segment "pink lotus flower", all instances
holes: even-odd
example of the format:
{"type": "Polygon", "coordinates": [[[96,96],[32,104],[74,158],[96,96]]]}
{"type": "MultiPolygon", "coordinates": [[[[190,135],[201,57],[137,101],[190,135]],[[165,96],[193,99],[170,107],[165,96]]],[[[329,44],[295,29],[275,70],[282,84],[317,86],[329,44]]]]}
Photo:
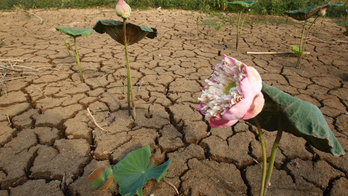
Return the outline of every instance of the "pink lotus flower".
{"type": "Polygon", "coordinates": [[[119,0],[117,4],[115,10],[116,8],[116,12],[117,16],[119,16],[123,18],[128,18],[130,17],[131,9],[129,5],[123,0],[119,0]]]}
{"type": "Polygon", "coordinates": [[[322,8],[324,9],[322,9],[317,13],[321,16],[325,16],[326,12],[326,8],[322,8]]]}
{"type": "Polygon", "coordinates": [[[216,128],[234,125],[238,120],[243,119],[247,120],[252,118],[259,114],[263,108],[265,101],[261,92],[262,86],[262,81],[260,75],[255,68],[249,67],[243,63],[231,57],[224,55],[222,62],[214,66],[214,71],[210,80],[206,80],[207,85],[203,87],[203,91],[201,96],[199,99],[201,102],[196,108],[200,110],[203,115],[205,115],[206,119],[210,119],[211,127],[216,128]]]}

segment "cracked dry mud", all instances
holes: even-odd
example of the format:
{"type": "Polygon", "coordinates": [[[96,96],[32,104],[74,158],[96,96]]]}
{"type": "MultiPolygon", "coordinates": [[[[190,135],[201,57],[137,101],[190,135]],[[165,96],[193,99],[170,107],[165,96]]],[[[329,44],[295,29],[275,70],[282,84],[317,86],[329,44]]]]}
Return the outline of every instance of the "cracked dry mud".
{"type": "MultiPolygon", "coordinates": [[[[205,195],[258,195],[261,172],[261,148],[256,128],[245,122],[240,122],[232,127],[213,129],[195,107],[205,79],[210,77],[213,66],[221,61],[224,54],[234,57],[259,71],[265,83],[272,85],[296,97],[314,104],[320,108],[332,130],[344,149],[348,152],[348,117],[347,113],[348,99],[348,38],[342,35],[344,29],[326,19],[322,30],[319,24],[314,26],[306,48],[310,54],[303,57],[301,69],[294,69],[298,57],[290,55],[247,55],[246,51],[289,51],[292,44],[299,44],[301,25],[278,24],[248,25],[243,29],[238,52],[235,48],[236,26],[227,25],[218,31],[200,24],[201,35],[196,35],[196,17],[200,16],[209,21],[209,16],[196,12],[176,10],[162,10],[134,11],[129,21],[139,25],[155,27],[160,32],[155,40],[145,39],[129,47],[132,73],[137,109],[137,120],[128,116],[126,96],[123,91],[126,75],[124,49],[107,35],[97,33],[76,39],[86,83],[81,83],[74,57],[68,55],[63,42],[65,35],[53,29],[57,26],[91,28],[99,19],[112,18],[118,20],[113,10],[82,10],[34,11],[46,21],[40,26],[34,16],[28,17],[22,12],[1,12],[0,17],[0,38],[7,40],[0,48],[0,59],[23,59],[19,68],[25,71],[20,77],[7,76],[6,86],[1,86],[0,107],[0,195],[110,195],[110,192],[97,192],[92,190],[87,178],[94,169],[103,166],[110,167],[122,159],[126,154],[143,146],[150,145],[153,155],[150,160],[158,165],[173,157],[166,179],[174,184],[182,195],[200,196],[205,195]],[[99,125],[106,129],[106,133],[97,128],[86,112],[88,106],[99,125]]],[[[345,195],[348,190],[348,155],[337,157],[318,151],[303,139],[284,133],[279,146],[268,195],[345,195]],[[299,167],[290,166],[291,161],[297,162],[299,167]]],[[[167,183],[151,180],[144,187],[144,195],[172,196],[176,193],[167,183]]],[[[275,137],[275,132],[265,132],[268,154],[275,137]]]]}

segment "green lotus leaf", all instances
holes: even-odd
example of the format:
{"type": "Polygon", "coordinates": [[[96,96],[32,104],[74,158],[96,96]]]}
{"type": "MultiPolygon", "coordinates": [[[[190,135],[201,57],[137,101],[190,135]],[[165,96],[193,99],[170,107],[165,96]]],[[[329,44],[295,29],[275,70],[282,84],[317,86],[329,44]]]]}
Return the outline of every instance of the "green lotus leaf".
{"type": "Polygon", "coordinates": [[[108,189],[111,185],[113,181],[113,176],[112,172],[113,172],[111,168],[107,168],[104,167],[96,169],[90,174],[89,179],[89,180],[93,189],[96,189],[102,191],[108,189]]]}
{"type": "Polygon", "coordinates": [[[115,165],[113,169],[114,181],[119,184],[119,190],[121,195],[125,195],[132,196],[136,194],[142,196],[143,194],[142,189],[144,184],[150,179],[155,178],[159,182],[166,174],[172,159],[169,160],[161,165],[157,167],[156,165],[152,163],[148,166],[150,159],[151,153],[150,146],[148,145],[143,147],[128,154],[125,158],[115,165]]]}
{"type": "Polygon", "coordinates": [[[234,10],[241,11],[246,8],[250,8],[253,4],[257,2],[258,1],[236,1],[232,2],[226,2],[231,5],[231,6],[234,10]]]}
{"type": "Polygon", "coordinates": [[[319,11],[324,8],[326,8],[330,6],[329,4],[325,4],[325,5],[318,6],[314,6],[305,8],[302,9],[289,11],[285,12],[287,15],[297,20],[306,20],[313,16],[314,15],[319,11]]]}
{"type": "Polygon", "coordinates": [[[56,26],[56,30],[58,30],[68,35],[77,38],[75,37],[83,36],[87,36],[93,33],[93,30],[91,29],[78,29],[63,27],[58,26],[57,28],[56,26]]]}
{"type": "Polygon", "coordinates": [[[327,3],[331,6],[329,7],[337,7],[342,6],[345,4],[341,2],[335,2],[331,3],[329,2],[327,3]]]}
{"type": "MultiPolygon", "coordinates": [[[[332,132],[319,108],[314,105],[294,97],[276,88],[263,83],[263,87],[262,92],[265,98],[265,107],[261,113],[257,117],[262,127],[263,128],[269,131],[274,131],[278,129],[279,116],[283,114],[283,127],[284,131],[305,139],[309,142],[316,148],[322,151],[331,153],[334,155],[339,156],[345,154],[344,150],[332,132]]],[[[249,122],[254,124],[253,120],[249,120],[249,122]]]]}
{"type": "MultiPolygon", "coordinates": [[[[112,38],[121,44],[124,45],[124,37],[123,26],[123,22],[109,19],[101,19],[103,20],[99,20],[94,26],[93,29],[97,32],[102,34],[105,33],[109,34],[112,38]]],[[[157,29],[149,27],[146,27],[135,25],[131,23],[126,23],[126,30],[128,46],[133,44],[136,43],[145,37],[152,39],[156,37],[157,37],[157,29]]]]}
{"type": "Polygon", "coordinates": [[[301,53],[299,47],[295,46],[296,45],[291,45],[291,48],[292,50],[295,54],[300,56],[301,54],[301,56],[304,55],[304,51],[301,51],[301,53]]]}

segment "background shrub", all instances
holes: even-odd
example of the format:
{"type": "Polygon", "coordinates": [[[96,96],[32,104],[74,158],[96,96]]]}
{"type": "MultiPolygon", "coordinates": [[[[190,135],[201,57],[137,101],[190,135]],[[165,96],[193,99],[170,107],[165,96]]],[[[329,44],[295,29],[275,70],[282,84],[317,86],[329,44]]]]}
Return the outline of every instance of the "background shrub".
{"type": "MultiPolygon", "coordinates": [[[[161,7],[165,9],[171,9],[200,10],[209,13],[221,11],[234,12],[227,3],[227,0],[126,0],[129,5],[134,9],[146,9],[150,7],[156,8],[161,7]]],[[[13,10],[17,8],[30,9],[70,8],[85,8],[98,7],[114,8],[118,0],[0,0],[0,10],[13,10]]],[[[293,10],[315,5],[321,5],[326,2],[323,0],[258,0],[258,3],[253,6],[252,14],[284,15],[284,11],[293,10]]],[[[348,0],[342,0],[340,1],[346,4],[342,7],[330,8],[326,14],[330,17],[340,17],[348,15],[346,12],[348,0]]],[[[332,0],[329,2],[336,2],[339,0],[332,0]]],[[[229,0],[231,3],[233,0],[229,0]]]]}

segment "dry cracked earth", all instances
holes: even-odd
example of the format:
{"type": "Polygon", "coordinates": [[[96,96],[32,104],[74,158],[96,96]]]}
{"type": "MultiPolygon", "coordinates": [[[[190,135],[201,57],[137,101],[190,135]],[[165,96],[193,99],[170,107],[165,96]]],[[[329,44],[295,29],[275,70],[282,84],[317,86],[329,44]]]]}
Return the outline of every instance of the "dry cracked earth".
{"type": "MultiPolygon", "coordinates": [[[[158,165],[173,157],[166,179],[177,187],[181,195],[201,196],[258,195],[261,175],[261,150],[259,138],[255,127],[242,121],[231,127],[213,129],[195,108],[205,79],[210,77],[213,66],[221,61],[224,54],[234,57],[259,71],[265,83],[272,85],[294,96],[318,106],[344,149],[348,152],[348,63],[348,38],[343,35],[343,28],[326,19],[321,30],[319,22],[313,27],[306,48],[310,54],[304,56],[300,70],[295,68],[297,57],[290,55],[249,55],[245,52],[289,51],[292,44],[298,45],[302,25],[284,24],[257,24],[244,27],[238,52],[235,48],[236,26],[226,25],[218,31],[205,25],[200,25],[201,34],[197,37],[196,18],[200,15],[201,21],[212,19],[202,13],[178,10],[163,10],[133,11],[130,21],[138,25],[156,27],[160,34],[153,40],[145,39],[129,47],[137,116],[135,121],[128,114],[125,90],[126,76],[124,49],[107,35],[95,33],[87,37],[79,37],[77,41],[85,82],[81,84],[75,57],[68,54],[63,42],[64,38],[74,42],[61,32],[54,31],[56,26],[91,28],[100,19],[110,18],[118,20],[113,10],[90,9],[86,10],[36,10],[32,11],[44,20],[43,24],[38,24],[38,18],[28,12],[0,12],[0,39],[6,39],[0,47],[0,64],[23,72],[18,72],[2,68],[0,104],[0,196],[35,195],[111,195],[110,193],[93,191],[88,181],[89,174],[96,168],[103,166],[111,167],[132,151],[149,144],[153,154],[151,161],[158,165]],[[88,107],[98,124],[107,131],[100,130],[88,114],[88,107]]],[[[346,195],[348,188],[348,155],[337,157],[318,151],[303,139],[284,133],[278,150],[268,195],[346,195]]],[[[144,187],[144,195],[167,196],[176,196],[174,189],[166,183],[151,180],[144,187]]],[[[269,153],[275,137],[274,132],[265,131],[267,150],[269,153]]]]}

